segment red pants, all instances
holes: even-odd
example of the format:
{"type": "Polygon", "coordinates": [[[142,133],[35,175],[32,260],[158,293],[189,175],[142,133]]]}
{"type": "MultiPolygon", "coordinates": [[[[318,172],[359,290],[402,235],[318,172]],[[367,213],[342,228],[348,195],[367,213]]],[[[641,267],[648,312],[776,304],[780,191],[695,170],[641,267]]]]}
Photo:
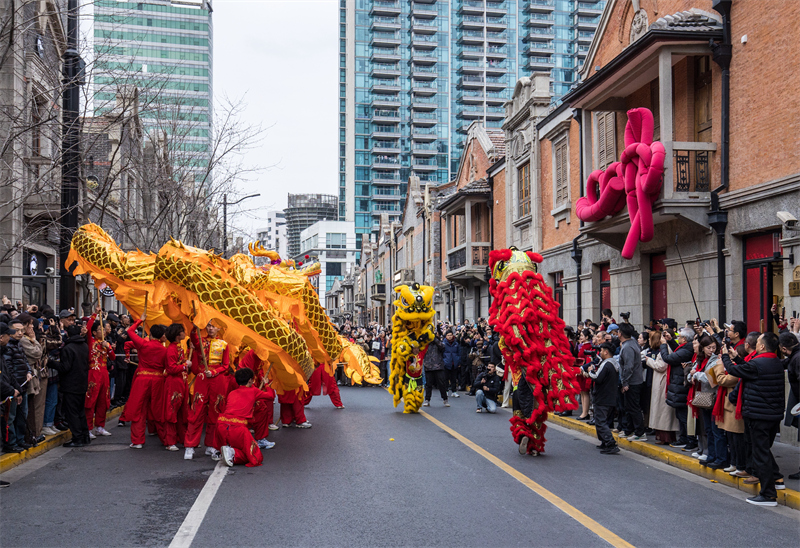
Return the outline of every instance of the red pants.
{"type": "Polygon", "coordinates": [[[156,425],[163,442],[164,438],[163,427],[159,428],[163,417],[163,393],[164,377],[159,373],[146,370],[139,370],[135,376],[132,385],[130,395],[125,405],[124,411],[119,420],[124,421],[131,421],[131,444],[145,444],[145,427],[148,416],[157,421],[156,425]]]}
{"type": "Polygon", "coordinates": [[[107,409],[110,407],[109,386],[109,375],[107,369],[102,368],[98,369],[89,369],[88,381],[89,384],[85,401],[85,413],[89,430],[91,430],[96,426],[101,427],[105,427],[107,409]]]}
{"type": "Polygon", "coordinates": [[[304,400],[304,405],[308,405],[313,397],[323,394],[328,394],[334,406],[339,407],[343,406],[340,396],[338,386],[334,377],[328,374],[324,365],[318,367],[309,379],[308,383],[309,389],[304,400]]]}
{"type": "Polygon", "coordinates": [[[231,447],[235,450],[234,464],[246,464],[247,467],[253,467],[260,466],[263,461],[263,456],[253,436],[250,432],[247,425],[236,424],[232,424],[220,421],[217,426],[217,438],[221,445],[226,445],[231,447]]]}
{"type": "Polygon", "coordinates": [[[187,400],[188,390],[187,385],[182,375],[166,376],[164,388],[164,426],[165,436],[164,443],[168,446],[179,443],[183,444],[185,437],[188,418],[188,405],[187,400]]]}
{"type": "Polygon", "coordinates": [[[197,376],[194,385],[195,392],[192,398],[188,413],[188,426],[184,443],[186,447],[199,447],[203,425],[206,424],[205,446],[219,449],[220,446],[216,440],[216,426],[219,414],[224,411],[226,397],[229,385],[227,376],[222,375],[208,379],[197,376]]]}
{"type": "Polygon", "coordinates": [[[294,422],[300,424],[307,421],[304,412],[304,405],[295,392],[286,392],[278,397],[280,405],[280,413],[281,421],[284,425],[288,425],[294,422]]]}
{"type": "Polygon", "coordinates": [[[253,418],[249,420],[247,425],[249,429],[253,429],[255,440],[267,439],[269,431],[268,426],[273,422],[274,408],[274,400],[264,401],[260,400],[255,403],[253,414],[253,418]]]}

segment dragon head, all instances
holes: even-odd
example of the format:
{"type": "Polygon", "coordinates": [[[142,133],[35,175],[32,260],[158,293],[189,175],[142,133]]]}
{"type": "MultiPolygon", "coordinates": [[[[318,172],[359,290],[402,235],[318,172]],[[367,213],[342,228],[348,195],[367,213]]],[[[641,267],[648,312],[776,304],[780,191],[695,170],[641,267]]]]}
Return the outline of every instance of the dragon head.
{"type": "Polygon", "coordinates": [[[430,319],[435,315],[435,311],[431,306],[434,292],[434,288],[430,286],[423,286],[416,282],[409,286],[403,285],[395,287],[394,291],[400,294],[399,298],[395,300],[393,304],[396,308],[396,314],[402,321],[426,321],[430,319]]]}
{"type": "Polygon", "coordinates": [[[490,269],[492,273],[492,277],[495,282],[500,282],[505,281],[512,272],[520,272],[528,271],[539,272],[536,264],[544,260],[540,254],[532,252],[523,252],[514,247],[507,249],[495,250],[490,253],[490,269]]]}

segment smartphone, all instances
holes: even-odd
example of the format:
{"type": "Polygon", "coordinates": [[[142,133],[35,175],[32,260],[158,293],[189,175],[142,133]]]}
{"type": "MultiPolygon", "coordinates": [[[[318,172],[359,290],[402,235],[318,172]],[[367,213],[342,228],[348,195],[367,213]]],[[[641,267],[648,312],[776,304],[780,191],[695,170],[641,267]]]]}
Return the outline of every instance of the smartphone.
{"type": "Polygon", "coordinates": [[[785,307],[782,307],[781,312],[781,317],[784,318],[786,317],[786,311],[785,307]]]}

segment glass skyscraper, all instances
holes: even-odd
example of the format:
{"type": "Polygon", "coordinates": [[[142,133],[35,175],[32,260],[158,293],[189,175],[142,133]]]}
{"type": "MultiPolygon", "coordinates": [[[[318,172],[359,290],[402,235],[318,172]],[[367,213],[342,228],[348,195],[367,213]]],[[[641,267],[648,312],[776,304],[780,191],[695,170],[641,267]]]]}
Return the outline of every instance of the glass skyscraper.
{"type": "Polygon", "coordinates": [[[95,115],[101,115],[114,108],[119,86],[137,86],[140,96],[140,115],[144,129],[153,139],[158,131],[177,134],[173,146],[177,155],[184,151],[202,170],[204,153],[210,153],[213,104],[213,72],[212,9],[210,0],[145,0],[137,2],[110,0],[94,0],[93,17],[94,62],[91,67],[91,82],[93,90],[93,108],[95,115]]]}
{"type": "Polygon", "coordinates": [[[501,127],[504,117],[503,104],[510,98],[517,79],[538,71],[551,71],[554,102],[573,86],[606,1],[539,0],[340,0],[340,149],[339,216],[355,222],[357,234],[371,233],[379,226],[381,214],[388,213],[390,220],[400,220],[408,177],[413,174],[425,182],[446,183],[455,175],[469,125],[477,119],[487,127],[501,127]]]}

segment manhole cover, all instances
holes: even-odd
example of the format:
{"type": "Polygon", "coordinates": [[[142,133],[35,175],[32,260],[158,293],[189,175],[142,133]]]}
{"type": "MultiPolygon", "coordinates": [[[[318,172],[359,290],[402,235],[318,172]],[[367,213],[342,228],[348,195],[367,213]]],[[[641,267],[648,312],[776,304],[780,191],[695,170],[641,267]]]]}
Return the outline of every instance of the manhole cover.
{"type": "Polygon", "coordinates": [[[94,452],[100,452],[119,451],[124,450],[129,448],[129,444],[121,444],[107,443],[105,444],[93,444],[82,448],[83,451],[94,452]]]}

